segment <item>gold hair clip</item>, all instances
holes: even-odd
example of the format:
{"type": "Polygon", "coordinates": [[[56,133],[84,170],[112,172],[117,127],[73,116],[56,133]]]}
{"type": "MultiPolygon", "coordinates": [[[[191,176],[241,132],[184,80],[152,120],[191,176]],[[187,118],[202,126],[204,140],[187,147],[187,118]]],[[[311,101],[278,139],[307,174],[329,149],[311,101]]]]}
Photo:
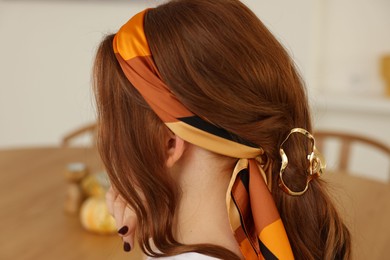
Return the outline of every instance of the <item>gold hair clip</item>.
{"type": "Polygon", "coordinates": [[[302,128],[293,128],[282,143],[280,147],[280,154],[282,161],[279,177],[279,187],[285,192],[290,195],[294,196],[298,196],[303,194],[307,191],[310,181],[315,178],[320,177],[323,173],[326,167],[326,165],[322,163],[321,159],[321,155],[318,151],[315,145],[315,138],[306,130],[302,128]],[[305,188],[301,191],[293,191],[289,188],[288,188],[283,179],[283,174],[288,164],[288,158],[286,154],[283,149],[284,144],[293,133],[297,133],[302,134],[307,137],[311,141],[312,145],[312,152],[306,157],[309,162],[309,166],[307,179],[305,188]]]}

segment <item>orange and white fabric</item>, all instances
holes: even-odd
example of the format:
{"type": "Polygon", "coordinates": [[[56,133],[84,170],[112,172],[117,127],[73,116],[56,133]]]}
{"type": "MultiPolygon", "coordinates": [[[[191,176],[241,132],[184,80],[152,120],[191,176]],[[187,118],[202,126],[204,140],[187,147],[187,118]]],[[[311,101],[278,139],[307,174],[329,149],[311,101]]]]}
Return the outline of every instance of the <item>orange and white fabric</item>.
{"type": "Polygon", "coordinates": [[[243,254],[246,259],[281,259],[288,260],[294,258],[286,232],[268,187],[266,175],[259,159],[263,153],[262,149],[251,144],[237,142],[233,135],[225,130],[217,127],[211,123],[202,119],[201,115],[195,115],[180,102],[161,78],[152,57],[144,31],[144,16],[148,10],[144,10],[133,17],[119,29],[114,39],[113,46],[116,57],[126,77],[138,91],[153,110],[166,125],[170,129],[177,135],[188,142],[213,152],[238,159],[231,180],[226,196],[226,204],[232,230],[243,254]]]}

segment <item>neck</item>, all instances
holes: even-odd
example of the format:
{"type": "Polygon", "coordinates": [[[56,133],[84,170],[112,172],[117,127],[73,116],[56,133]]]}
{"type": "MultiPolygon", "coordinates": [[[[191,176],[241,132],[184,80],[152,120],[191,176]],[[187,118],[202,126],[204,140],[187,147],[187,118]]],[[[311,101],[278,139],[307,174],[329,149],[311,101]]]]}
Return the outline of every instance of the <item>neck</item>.
{"type": "Polygon", "coordinates": [[[207,243],[221,246],[235,253],[240,256],[241,254],[237,243],[230,228],[226,206],[226,193],[233,167],[231,159],[222,158],[196,146],[190,146],[187,150],[185,155],[182,161],[174,172],[175,177],[181,189],[182,195],[179,204],[178,213],[175,220],[176,224],[175,235],[179,242],[186,244],[194,244],[207,243]]]}

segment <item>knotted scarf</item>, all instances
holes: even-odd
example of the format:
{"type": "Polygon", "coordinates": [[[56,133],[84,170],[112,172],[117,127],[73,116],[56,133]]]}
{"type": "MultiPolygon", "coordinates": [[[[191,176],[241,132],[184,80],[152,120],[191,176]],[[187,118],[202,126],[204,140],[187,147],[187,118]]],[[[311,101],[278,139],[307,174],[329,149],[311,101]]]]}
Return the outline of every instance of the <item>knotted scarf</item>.
{"type": "MultiPolygon", "coordinates": [[[[161,78],[154,62],[144,31],[144,16],[148,10],[144,10],[133,17],[118,31],[114,39],[113,46],[116,57],[126,77],[143,97],[152,109],[171,131],[184,140],[188,142],[213,152],[238,159],[226,195],[226,202],[231,228],[238,243],[241,251],[245,259],[293,259],[293,255],[284,226],[278,212],[267,184],[267,175],[260,159],[263,152],[261,148],[245,143],[237,142],[233,135],[192,113],[178,100],[161,78]]],[[[266,170],[268,174],[272,171],[269,166],[266,170]]]]}

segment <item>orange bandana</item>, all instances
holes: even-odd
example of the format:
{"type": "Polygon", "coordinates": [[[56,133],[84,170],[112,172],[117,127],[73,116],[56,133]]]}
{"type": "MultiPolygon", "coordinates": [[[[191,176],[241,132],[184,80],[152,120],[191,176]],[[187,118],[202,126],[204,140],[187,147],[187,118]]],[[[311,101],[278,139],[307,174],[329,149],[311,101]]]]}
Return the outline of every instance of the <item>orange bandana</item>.
{"type": "MultiPolygon", "coordinates": [[[[233,173],[226,196],[226,203],[231,227],[245,259],[281,259],[285,260],[294,259],[285,229],[266,183],[266,175],[259,161],[260,156],[264,153],[262,149],[245,143],[237,143],[230,133],[204,120],[187,109],[174,95],[160,77],[152,56],[144,31],[144,17],[147,10],[137,14],[121,27],[114,39],[114,51],[118,61],[125,75],[167,127],[184,140],[195,145],[216,153],[239,159],[233,173]]],[[[267,172],[271,170],[269,166],[267,172]]]]}

